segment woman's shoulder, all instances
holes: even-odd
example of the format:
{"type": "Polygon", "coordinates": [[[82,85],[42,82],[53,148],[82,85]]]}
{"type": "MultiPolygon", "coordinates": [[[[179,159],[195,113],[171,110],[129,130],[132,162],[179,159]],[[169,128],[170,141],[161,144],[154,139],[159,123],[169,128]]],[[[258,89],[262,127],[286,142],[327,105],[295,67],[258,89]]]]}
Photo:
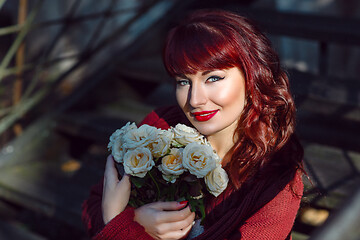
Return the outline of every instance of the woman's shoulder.
{"type": "Polygon", "coordinates": [[[191,126],[191,125],[184,114],[180,107],[176,105],[171,105],[173,106],[166,106],[158,108],[149,113],[141,122],[139,125],[147,124],[155,127],[163,129],[167,129],[179,123],[185,124],[189,126],[191,126]]]}
{"type": "MultiPolygon", "coordinates": [[[[271,202],[280,204],[284,204],[286,202],[296,202],[300,201],[303,195],[303,190],[304,188],[302,176],[303,176],[303,172],[301,170],[297,170],[295,175],[293,179],[277,194],[275,198],[270,201],[271,202]]],[[[271,204],[274,205],[278,205],[276,204],[271,204]]]]}
{"type": "Polygon", "coordinates": [[[293,192],[297,195],[301,197],[303,195],[303,191],[304,187],[303,180],[304,173],[303,170],[298,169],[291,184],[290,185],[292,188],[293,192]]]}
{"type": "Polygon", "coordinates": [[[244,225],[241,226],[240,231],[242,234],[242,238],[247,239],[285,239],[289,234],[293,226],[300,205],[303,188],[302,177],[302,172],[298,171],[294,177],[293,184],[288,183],[283,190],[278,193],[274,198],[253,214],[250,218],[245,221],[244,225]]]}

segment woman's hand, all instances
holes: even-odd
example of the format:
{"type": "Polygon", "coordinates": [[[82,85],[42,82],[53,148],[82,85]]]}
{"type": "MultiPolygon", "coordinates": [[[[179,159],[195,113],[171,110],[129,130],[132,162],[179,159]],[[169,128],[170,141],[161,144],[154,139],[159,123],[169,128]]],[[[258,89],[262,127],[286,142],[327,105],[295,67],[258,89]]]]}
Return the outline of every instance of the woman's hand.
{"type": "Polygon", "coordinates": [[[105,170],[104,178],[104,182],[102,204],[102,212],[104,223],[106,224],[116,216],[124,210],[128,203],[130,195],[131,190],[131,186],[130,179],[128,175],[124,175],[120,182],[118,178],[118,174],[114,164],[114,160],[110,154],[107,159],[105,170]]]}
{"type": "Polygon", "coordinates": [[[135,216],[134,220],[144,227],[146,232],[155,239],[181,239],[187,236],[192,226],[195,217],[195,213],[191,212],[189,206],[185,207],[188,202],[157,202],[155,203],[147,204],[135,210],[135,216]]]}

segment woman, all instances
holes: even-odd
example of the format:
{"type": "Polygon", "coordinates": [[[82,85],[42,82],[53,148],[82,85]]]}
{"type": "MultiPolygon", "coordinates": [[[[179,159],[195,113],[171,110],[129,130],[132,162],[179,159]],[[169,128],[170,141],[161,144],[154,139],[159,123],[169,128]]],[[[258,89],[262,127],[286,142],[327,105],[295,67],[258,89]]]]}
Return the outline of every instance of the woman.
{"type": "Polygon", "coordinates": [[[291,239],[290,233],[300,203],[303,187],[301,179],[303,150],[294,134],[295,118],[295,106],[289,90],[288,78],[280,66],[277,54],[272,50],[269,40],[247,19],[229,12],[216,10],[202,10],[194,13],[180,25],[170,31],[167,39],[163,57],[167,72],[176,79],[176,96],[179,106],[159,109],[149,114],[142,123],[165,129],[180,123],[195,127],[201,133],[206,136],[211,145],[222,159],[222,164],[229,176],[230,182],[226,190],[217,197],[206,196],[206,215],[204,227],[193,225],[194,215],[185,202],[159,202],[145,205],[137,209],[126,207],[130,193],[129,176],[124,176],[119,182],[112,158],[107,159],[103,189],[101,184],[93,188],[90,197],[83,205],[83,219],[89,232],[96,239],[173,239],[192,238],[197,235],[194,239],[291,239]]]}

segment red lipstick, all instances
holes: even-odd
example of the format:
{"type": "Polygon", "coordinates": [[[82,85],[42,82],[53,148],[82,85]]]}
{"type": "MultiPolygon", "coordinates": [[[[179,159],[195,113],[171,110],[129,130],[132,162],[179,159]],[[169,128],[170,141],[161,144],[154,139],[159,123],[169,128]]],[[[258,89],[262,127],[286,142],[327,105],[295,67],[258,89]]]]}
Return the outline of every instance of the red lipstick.
{"type": "Polygon", "coordinates": [[[211,119],[219,110],[216,110],[212,111],[208,111],[196,112],[192,113],[197,121],[207,121],[211,119]]]}

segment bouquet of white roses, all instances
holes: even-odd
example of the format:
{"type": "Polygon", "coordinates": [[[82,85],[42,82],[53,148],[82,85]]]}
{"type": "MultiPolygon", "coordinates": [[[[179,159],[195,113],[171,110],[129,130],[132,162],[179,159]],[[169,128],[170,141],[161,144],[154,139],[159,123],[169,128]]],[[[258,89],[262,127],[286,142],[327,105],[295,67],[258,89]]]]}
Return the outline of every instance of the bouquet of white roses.
{"type": "Polygon", "coordinates": [[[227,187],[228,181],[228,177],[225,171],[221,166],[220,159],[205,138],[195,129],[182,124],[179,124],[167,130],[159,129],[145,124],[138,128],[135,124],[129,122],[124,126],[117,130],[111,135],[108,147],[117,163],[118,170],[122,168],[126,174],[131,175],[132,189],[129,204],[135,207],[141,206],[147,203],[158,201],[181,201],[185,200],[189,201],[192,211],[196,211],[203,220],[205,213],[203,201],[203,191],[207,189],[213,196],[218,196],[227,187]]]}

